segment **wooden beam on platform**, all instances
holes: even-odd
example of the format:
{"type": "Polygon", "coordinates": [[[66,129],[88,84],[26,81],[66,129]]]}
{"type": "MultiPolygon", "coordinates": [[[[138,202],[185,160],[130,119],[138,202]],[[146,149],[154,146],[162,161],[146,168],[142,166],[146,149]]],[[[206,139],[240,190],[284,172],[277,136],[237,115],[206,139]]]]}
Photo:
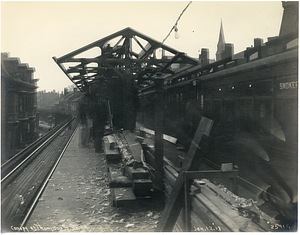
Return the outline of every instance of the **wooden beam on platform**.
{"type": "Polygon", "coordinates": [[[205,145],[207,140],[206,136],[209,136],[213,124],[213,120],[203,117],[201,119],[193,140],[190,147],[183,165],[171,194],[168,200],[157,228],[156,231],[161,232],[170,232],[172,231],[180,212],[184,205],[184,172],[189,171],[197,171],[199,168],[201,159],[201,155],[203,155],[205,150],[205,145]],[[198,155],[198,152],[200,157],[195,158],[195,155],[198,155]],[[204,148],[200,148],[201,145],[204,148]]]}

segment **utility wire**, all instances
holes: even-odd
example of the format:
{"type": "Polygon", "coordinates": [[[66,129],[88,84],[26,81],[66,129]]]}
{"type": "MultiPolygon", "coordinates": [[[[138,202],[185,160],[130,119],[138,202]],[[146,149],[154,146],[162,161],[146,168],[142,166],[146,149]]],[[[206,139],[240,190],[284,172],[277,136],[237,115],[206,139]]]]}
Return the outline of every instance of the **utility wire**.
{"type": "Polygon", "coordinates": [[[162,40],[162,44],[161,42],[162,45],[169,36],[173,30],[173,29],[177,28],[177,26],[178,22],[183,14],[192,2],[191,0],[188,4],[183,10],[176,21],[176,22],[173,27],[172,27],[170,31],[163,41],[162,40]]]}

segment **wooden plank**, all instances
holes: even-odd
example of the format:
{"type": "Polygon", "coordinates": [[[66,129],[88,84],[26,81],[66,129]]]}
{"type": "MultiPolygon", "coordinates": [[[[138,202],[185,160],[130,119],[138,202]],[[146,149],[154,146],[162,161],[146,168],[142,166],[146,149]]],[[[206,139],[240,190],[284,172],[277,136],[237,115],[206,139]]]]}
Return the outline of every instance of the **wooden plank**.
{"type": "Polygon", "coordinates": [[[133,167],[129,166],[125,166],[125,174],[128,178],[132,180],[139,179],[149,179],[150,175],[149,177],[149,171],[147,169],[143,168],[138,168],[134,169],[133,167]]]}
{"type": "Polygon", "coordinates": [[[205,204],[215,215],[219,220],[226,224],[227,227],[232,231],[239,232],[239,227],[240,229],[241,224],[238,223],[240,219],[242,219],[242,224],[246,222],[245,218],[241,218],[240,217],[237,211],[235,210],[227,203],[219,198],[215,193],[204,186],[205,187],[201,187],[201,196],[200,194],[196,195],[196,199],[197,198],[203,202],[205,198],[205,204]]]}
{"type": "Polygon", "coordinates": [[[148,150],[146,150],[145,153],[145,159],[148,164],[152,167],[154,168],[155,166],[155,158],[153,154],[148,150]]]}
{"type": "Polygon", "coordinates": [[[228,218],[226,214],[212,203],[209,199],[202,194],[198,194],[192,201],[192,205],[193,211],[198,217],[206,226],[210,226],[213,224],[220,227],[223,232],[239,232],[239,227],[238,225],[234,226],[227,226],[227,223],[232,223],[232,219],[228,218]]]}
{"type": "MultiPolygon", "coordinates": [[[[181,155],[183,154],[179,151],[180,147],[176,146],[176,145],[164,140],[163,146],[164,144],[164,161],[165,161],[169,164],[174,166],[175,168],[179,170],[179,166],[180,156],[181,155]]],[[[147,144],[148,147],[151,154],[154,155],[155,153],[154,146],[154,142],[153,140],[149,138],[145,138],[143,143],[147,144]]]]}
{"type": "Polygon", "coordinates": [[[109,144],[110,150],[114,150],[116,145],[116,143],[115,138],[111,135],[107,135],[109,136],[106,136],[107,141],[109,144]]]}
{"type": "Polygon", "coordinates": [[[176,181],[176,179],[169,171],[165,170],[164,173],[164,175],[166,183],[168,183],[169,186],[172,187],[175,185],[176,181]]]}
{"type": "MultiPolygon", "coordinates": [[[[173,144],[176,144],[177,140],[177,138],[164,134],[163,135],[163,139],[173,144]]],[[[155,131],[144,127],[141,127],[140,130],[145,132],[149,134],[154,136],[155,135],[155,131]]]]}
{"type": "Polygon", "coordinates": [[[113,188],[111,189],[113,201],[113,205],[117,207],[124,206],[129,206],[132,202],[136,201],[136,198],[134,193],[132,189],[133,188],[113,188]]]}
{"type": "MultiPolygon", "coordinates": [[[[206,187],[210,188],[210,189],[218,194],[218,196],[228,203],[227,207],[228,205],[228,208],[230,203],[230,207],[232,206],[237,207],[237,198],[232,192],[228,191],[229,192],[223,192],[225,191],[219,189],[218,186],[214,185],[214,184],[207,180],[202,180],[206,183],[206,187]]],[[[251,209],[251,211],[257,213],[260,217],[260,219],[255,223],[257,224],[255,227],[255,231],[258,230],[258,232],[261,228],[267,231],[270,230],[270,225],[265,221],[273,221],[274,219],[260,210],[256,206],[252,205],[252,206],[245,207],[248,209],[251,209]]],[[[236,222],[239,221],[244,224],[245,222],[245,218],[241,217],[242,218],[238,218],[236,222]]],[[[205,193],[205,192],[206,191],[202,192],[205,193]]]]}
{"type": "Polygon", "coordinates": [[[170,232],[172,231],[180,212],[183,207],[184,203],[184,179],[183,175],[185,171],[189,171],[198,170],[200,163],[201,157],[195,158],[196,153],[204,154],[205,148],[200,150],[199,145],[203,146],[207,140],[204,136],[208,136],[211,130],[213,123],[213,121],[207,118],[202,117],[191,145],[188,152],[185,160],[176,182],[175,186],[172,191],[162,215],[161,219],[156,230],[160,232],[170,232]]]}
{"type": "Polygon", "coordinates": [[[122,171],[122,169],[116,165],[108,164],[108,169],[109,187],[112,188],[133,187],[133,182],[130,180],[125,176],[123,176],[122,171]]]}
{"type": "Polygon", "coordinates": [[[177,178],[179,174],[173,167],[169,165],[165,165],[166,170],[167,170],[176,178],[177,178]]]}
{"type": "Polygon", "coordinates": [[[130,132],[130,131],[127,130],[123,132],[125,138],[127,142],[129,147],[132,154],[132,155],[137,162],[141,162],[141,155],[142,149],[141,145],[137,140],[136,142],[136,138],[135,134],[130,132]]]}
{"type": "Polygon", "coordinates": [[[133,190],[136,196],[150,196],[152,192],[153,184],[152,180],[148,179],[135,179],[137,180],[133,180],[133,190]]]}
{"type": "Polygon", "coordinates": [[[108,162],[117,161],[121,161],[122,158],[120,152],[119,153],[118,149],[110,149],[110,145],[107,139],[105,137],[104,140],[104,150],[106,158],[106,159],[108,162]]]}
{"type": "Polygon", "coordinates": [[[120,168],[116,165],[115,167],[113,164],[108,164],[108,175],[109,179],[115,178],[116,177],[121,176],[123,175],[121,169],[118,169],[120,168]]]}

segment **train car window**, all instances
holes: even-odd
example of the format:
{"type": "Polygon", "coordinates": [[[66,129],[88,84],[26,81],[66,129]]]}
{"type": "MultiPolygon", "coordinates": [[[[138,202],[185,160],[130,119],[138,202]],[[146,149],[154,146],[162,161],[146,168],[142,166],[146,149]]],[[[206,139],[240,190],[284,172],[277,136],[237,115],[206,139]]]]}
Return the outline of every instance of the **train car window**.
{"type": "Polygon", "coordinates": [[[295,39],[293,40],[289,42],[288,42],[286,46],[287,46],[287,49],[292,49],[297,47],[298,45],[298,39],[295,39]]]}
{"type": "Polygon", "coordinates": [[[258,58],[258,52],[256,52],[252,54],[249,58],[250,61],[258,58]]]}
{"type": "Polygon", "coordinates": [[[203,115],[209,118],[213,118],[212,107],[212,103],[211,99],[206,99],[206,97],[203,98],[205,98],[204,100],[204,104],[203,115]]]}
{"type": "Polygon", "coordinates": [[[252,96],[253,92],[253,88],[252,83],[248,82],[249,83],[243,83],[239,84],[239,96],[242,97],[248,97],[252,96]]]}
{"type": "Polygon", "coordinates": [[[216,121],[217,121],[221,120],[222,116],[221,117],[222,113],[222,102],[220,101],[215,101],[214,99],[213,104],[213,116],[216,121]]]}
{"type": "Polygon", "coordinates": [[[255,88],[256,86],[255,92],[257,96],[271,96],[273,91],[273,88],[272,81],[259,81],[261,82],[257,82],[255,88]]]}
{"type": "Polygon", "coordinates": [[[220,87],[214,87],[212,91],[212,96],[215,98],[221,98],[222,96],[222,88],[220,87]]]}
{"type": "Polygon", "coordinates": [[[219,71],[224,69],[224,65],[222,64],[223,65],[219,65],[217,68],[218,72],[219,71]]]}
{"type": "Polygon", "coordinates": [[[235,120],[236,110],[236,103],[232,100],[224,100],[223,103],[223,115],[225,120],[230,122],[231,121],[235,120]]]}
{"type": "Polygon", "coordinates": [[[213,89],[212,87],[204,87],[203,91],[204,90],[205,97],[207,98],[211,98],[212,97],[213,89]]]}
{"type": "Polygon", "coordinates": [[[261,133],[265,132],[265,133],[269,134],[273,132],[276,128],[274,121],[272,105],[272,100],[270,99],[260,99],[256,101],[256,108],[257,106],[256,112],[257,118],[255,119],[257,122],[257,130],[261,133]]]}
{"type": "Polygon", "coordinates": [[[287,142],[291,142],[297,145],[298,143],[297,138],[298,140],[298,104],[297,99],[293,98],[281,98],[276,100],[276,107],[277,113],[276,111],[275,117],[281,130],[284,132],[285,139],[287,142]]]}
{"type": "Polygon", "coordinates": [[[168,93],[167,97],[167,101],[170,102],[171,101],[171,97],[168,93]]]}
{"type": "Polygon", "coordinates": [[[260,119],[265,119],[270,117],[273,116],[272,111],[272,100],[270,99],[257,99],[256,102],[256,110],[255,108],[257,118],[260,119]]]}
{"type": "Polygon", "coordinates": [[[235,98],[234,97],[235,95],[237,90],[234,85],[231,84],[231,85],[224,86],[221,90],[223,94],[223,98],[226,99],[230,98],[229,99],[235,98]]]}
{"type": "Polygon", "coordinates": [[[241,122],[240,128],[243,130],[248,131],[250,132],[252,129],[252,121],[250,120],[253,120],[253,106],[252,99],[248,98],[247,99],[243,99],[239,100],[239,106],[237,110],[238,112],[238,117],[241,122]]]}

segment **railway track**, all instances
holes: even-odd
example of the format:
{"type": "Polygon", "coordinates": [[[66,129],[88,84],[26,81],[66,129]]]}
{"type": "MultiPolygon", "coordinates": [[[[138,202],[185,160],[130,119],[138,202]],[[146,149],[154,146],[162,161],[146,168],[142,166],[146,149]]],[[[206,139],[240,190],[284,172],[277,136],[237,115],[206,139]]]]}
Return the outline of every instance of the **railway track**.
{"type": "Polygon", "coordinates": [[[2,171],[1,188],[2,192],[1,203],[1,213],[2,231],[6,232],[11,231],[12,227],[16,228],[17,227],[22,228],[26,223],[37,202],[54,170],[56,167],[75,131],[77,126],[76,120],[73,118],[62,123],[46,135],[42,137],[5,163],[1,167],[2,171]]]}

